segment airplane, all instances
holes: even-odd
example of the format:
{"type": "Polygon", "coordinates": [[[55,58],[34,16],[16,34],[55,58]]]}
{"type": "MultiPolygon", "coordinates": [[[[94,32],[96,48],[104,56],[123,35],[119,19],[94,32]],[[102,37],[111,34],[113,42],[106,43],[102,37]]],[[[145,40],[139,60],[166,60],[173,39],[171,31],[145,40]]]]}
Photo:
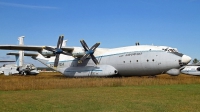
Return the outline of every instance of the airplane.
{"type": "Polygon", "coordinates": [[[37,51],[38,55],[33,58],[39,61],[45,65],[52,68],[66,76],[71,77],[88,77],[93,76],[97,77],[120,76],[153,76],[161,74],[166,73],[170,75],[175,76],[180,74],[180,67],[187,65],[191,61],[191,57],[181,53],[175,48],[170,47],[166,46],[142,45],[138,43],[134,46],[130,46],[115,48],[97,48],[101,44],[99,43],[94,44],[90,49],[84,40],[80,40],[82,47],[70,47],[62,46],[64,36],[59,36],[56,48],[55,46],[34,46],[22,45],[24,46],[18,45],[0,45],[0,49],[5,50],[18,50],[33,51],[37,51]]]}
{"type": "Polygon", "coordinates": [[[181,69],[181,73],[188,75],[200,76],[200,64],[189,64],[185,66],[181,69]]]}
{"type": "MultiPolygon", "coordinates": [[[[24,56],[37,56],[37,54],[31,53],[25,53],[23,52],[25,51],[21,50],[17,53],[7,53],[7,55],[15,55],[15,57],[16,61],[13,61],[17,63],[15,64],[5,64],[1,67],[0,68],[0,73],[8,76],[9,75],[17,74],[26,75],[36,75],[40,73],[38,72],[36,67],[32,64],[24,64],[24,56]]],[[[22,45],[23,45],[23,40],[24,36],[20,36],[22,37],[19,37],[19,44],[22,45]]],[[[3,61],[6,62],[14,62],[12,61],[3,61]]]]}
{"type": "MultiPolygon", "coordinates": [[[[1,60],[0,63],[11,63],[16,61],[6,60],[1,60]]],[[[3,71],[0,66],[0,74],[3,74],[3,71]]]]}
{"type": "MultiPolygon", "coordinates": [[[[39,74],[39,72],[36,67],[32,64],[23,64],[22,66],[18,66],[19,54],[20,53],[7,53],[7,55],[15,55],[16,61],[0,61],[1,62],[5,62],[3,63],[8,62],[16,62],[16,64],[5,64],[1,67],[0,68],[0,74],[3,74],[7,76],[10,75],[18,74],[25,75],[35,75],[39,74]]],[[[24,56],[29,56],[34,57],[32,56],[37,56],[37,54],[33,53],[24,53],[24,56]]]]}

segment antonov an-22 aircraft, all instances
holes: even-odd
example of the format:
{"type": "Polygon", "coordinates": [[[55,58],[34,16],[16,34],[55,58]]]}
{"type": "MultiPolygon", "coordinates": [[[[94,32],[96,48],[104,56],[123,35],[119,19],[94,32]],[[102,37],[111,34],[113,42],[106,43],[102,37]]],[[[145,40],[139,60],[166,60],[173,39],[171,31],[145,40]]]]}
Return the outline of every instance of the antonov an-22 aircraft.
{"type": "Polygon", "coordinates": [[[31,46],[23,45],[25,46],[15,45],[0,45],[0,49],[9,50],[17,50],[34,51],[38,51],[38,55],[32,58],[36,59],[47,66],[52,68],[62,73],[63,75],[71,77],[75,77],[98,76],[130,76],[152,76],[164,73],[171,75],[179,75],[180,71],[179,68],[189,63],[191,59],[189,56],[179,53],[177,49],[170,47],[164,46],[142,45],[123,47],[109,49],[105,48],[96,48],[101,44],[96,42],[90,49],[84,40],[80,40],[82,47],[70,47],[62,46],[64,36],[59,36],[57,47],[47,46],[31,46]]]}

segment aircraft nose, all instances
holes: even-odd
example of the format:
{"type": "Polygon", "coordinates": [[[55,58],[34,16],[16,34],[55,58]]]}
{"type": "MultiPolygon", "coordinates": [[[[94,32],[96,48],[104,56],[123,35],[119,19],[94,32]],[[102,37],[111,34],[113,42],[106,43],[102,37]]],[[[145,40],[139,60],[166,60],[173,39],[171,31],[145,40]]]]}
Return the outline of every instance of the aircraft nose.
{"type": "Polygon", "coordinates": [[[181,63],[186,63],[187,64],[191,61],[191,57],[187,56],[188,55],[183,55],[181,61],[183,62],[181,63]]]}

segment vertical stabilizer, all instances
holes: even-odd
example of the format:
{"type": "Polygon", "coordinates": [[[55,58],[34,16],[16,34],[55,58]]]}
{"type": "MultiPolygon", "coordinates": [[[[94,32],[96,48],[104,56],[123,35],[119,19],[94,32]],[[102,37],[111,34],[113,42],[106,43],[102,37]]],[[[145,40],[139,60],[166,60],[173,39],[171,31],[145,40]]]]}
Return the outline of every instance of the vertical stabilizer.
{"type": "MultiPolygon", "coordinates": [[[[18,65],[16,66],[23,66],[24,60],[24,51],[22,50],[20,51],[19,52],[19,57],[16,56],[16,60],[18,57],[18,62],[17,63],[18,65]]],[[[25,36],[22,36],[18,38],[19,42],[19,45],[24,45],[24,39],[23,41],[24,37],[25,36]]]]}
{"type": "Polygon", "coordinates": [[[19,55],[15,55],[16,62],[16,66],[19,66],[19,55]]]}
{"type": "Polygon", "coordinates": [[[65,47],[66,47],[67,44],[67,40],[63,40],[62,46],[65,47]]]}

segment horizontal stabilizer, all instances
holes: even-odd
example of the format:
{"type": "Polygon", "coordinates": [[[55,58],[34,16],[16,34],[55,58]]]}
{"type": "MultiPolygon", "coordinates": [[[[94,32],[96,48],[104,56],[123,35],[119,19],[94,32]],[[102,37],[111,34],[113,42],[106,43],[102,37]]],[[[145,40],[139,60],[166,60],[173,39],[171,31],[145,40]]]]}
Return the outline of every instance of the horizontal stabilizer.
{"type": "MultiPolygon", "coordinates": [[[[38,56],[38,53],[30,53],[24,52],[24,56],[30,56],[34,57],[38,56]]],[[[7,53],[7,55],[12,55],[19,56],[19,53],[15,52],[10,52],[12,53],[7,53]]]]}
{"type": "Polygon", "coordinates": [[[11,61],[7,60],[7,61],[6,60],[2,60],[2,61],[0,59],[0,62],[10,62],[14,62],[16,61],[11,61]]]}

